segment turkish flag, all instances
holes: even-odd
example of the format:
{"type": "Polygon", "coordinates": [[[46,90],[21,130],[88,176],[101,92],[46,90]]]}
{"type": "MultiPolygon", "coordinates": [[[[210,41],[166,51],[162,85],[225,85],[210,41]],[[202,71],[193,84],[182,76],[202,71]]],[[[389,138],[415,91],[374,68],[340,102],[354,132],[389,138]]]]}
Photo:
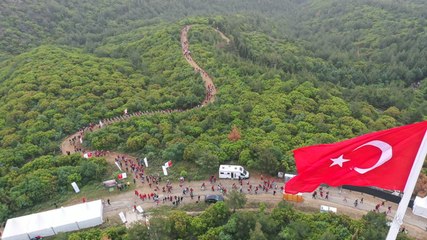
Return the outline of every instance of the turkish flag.
{"type": "Polygon", "coordinates": [[[127,178],[127,174],[125,172],[123,173],[118,174],[118,178],[119,180],[122,179],[126,179],[127,178]]]}
{"type": "Polygon", "coordinates": [[[170,160],[167,162],[166,162],[164,166],[167,168],[171,167],[172,165],[172,161],[170,160]]]}
{"type": "Polygon", "coordinates": [[[386,189],[403,191],[411,169],[422,140],[427,129],[427,121],[367,134],[355,138],[332,144],[324,144],[305,147],[294,150],[294,154],[298,174],[285,184],[285,192],[293,194],[301,192],[312,192],[322,183],[332,186],[350,185],[359,186],[374,186],[386,189]]]}

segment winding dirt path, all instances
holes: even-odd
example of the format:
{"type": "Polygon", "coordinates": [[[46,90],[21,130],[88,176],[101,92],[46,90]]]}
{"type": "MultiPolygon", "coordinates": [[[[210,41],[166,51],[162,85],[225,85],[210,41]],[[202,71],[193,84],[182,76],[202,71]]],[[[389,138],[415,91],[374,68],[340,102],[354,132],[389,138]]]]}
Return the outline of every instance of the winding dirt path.
{"type": "MultiPolygon", "coordinates": [[[[300,204],[295,204],[296,207],[306,211],[318,211],[320,205],[326,205],[336,207],[339,213],[343,213],[353,218],[359,218],[373,209],[377,203],[383,200],[356,192],[342,191],[336,188],[329,188],[330,196],[330,200],[320,199],[311,199],[311,194],[303,194],[305,201],[300,204]],[[364,204],[356,208],[352,204],[354,200],[364,197],[364,204]],[[343,202],[344,195],[348,200],[348,202],[343,202]]],[[[186,110],[176,109],[177,110],[142,112],[133,113],[102,120],[100,122],[89,127],[86,127],[64,139],[61,145],[62,154],[69,154],[74,153],[76,149],[82,148],[79,138],[84,139],[84,134],[89,131],[96,131],[110,124],[122,121],[126,121],[133,117],[139,117],[143,115],[148,115],[160,113],[169,114],[176,112],[181,112],[186,110]]],[[[217,184],[220,183],[228,189],[231,189],[233,183],[238,184],[238,181],[232,180],[221,180],[214,184],[210,184],[209,181],[201,181],[185,182],[181,186],[176,182],[172,182],[173,188],[171,194],[166,194],[159,191],[160,199],[170,195],[179,196],[184,196],[184,203],[194,203],[198,200],[198,196],[204,196],[205,194],[212,193],[212,186],[216,189],[217,184]],[[182,190],[186,187],[194,189],[194,200],[187,195],[183,195],[182,190]],[[202,190],[200,187],[202,183],[206,183],[206,190],[202,190]]],[[[121,211],[131,213],[134,205],[140,205],[145,209],[157,207],[157,204],[152,201],[147,200],[143,201],[136,196],[132,190],[118,194],[106,195],[110,199],[111,205],[105,205],[104,211],[107,221],[119,222],[117,214],[121,211]]],[[[200,67],[193,59],[189,50],[188,33],[192,25],[187,25],[181,31],[181,41],[182,53],[187,62],[191,65],[196,72],[200,73],[204,82],[206,97],[198,107],[203,107],[215,101],[217,90],[212,79],[207,72],[200,67]]],[[[427,226],[427,221],[420,217],[413,215],[409,209],[405,216],[404,226],[409,230],[409,235],[417,239],[427,239],[427,232],[424,231],[424,225],[427,226]]],[[[282,195],[279,188],[277,194],[273,195],[272,191],[265,193],[260,193],[256,195],[247,191],[244,186],[244,191],[247,195],[248,201],[252,203],[264,202],[274,204],[282,201],[282,195]]],[[[105,157],[108,162],[114,165],[114,160],[117,155],[124,156],[125,158],[135,160],[135,157],[123,153],[113,152],[106,152],[105,157]]],[[[152,193],[154,190],[145,183],[137,182],[136,189],[139,193],[152,193]]],[[[258,175],[252,174],[250,181],[254,185],[263,182],[258,175]]],[[[223,33],[216,29],[215,30],[228,44],[230,41],[223,33]]],[[[398,205],[391,203],[386,203],[386,206],[393,206],[393,216],[398,205]]],[[[166,202],[159,205],[172,205],[171,202],[166,202]]],[[[280,186],[284,184],[276,179],[277,185],[280,186]]]]}
{"type": "MultiPolygon", "coordinates": [[[[119,116],[108,119],[101,120],[100,122],[91,126],[85,127],[79,131],[65,138],[61,144],[61,150],[63,154],[73,153],[77,152],[76,149],[82,149],[82,152],[84,152],[80,139],[84,140],[84,134],[89,131],[95,131],[100,129],[110,124],[122,121],[126,121],[133,117],[139,117],[143,115],[150,115],[158,113],[170,114],[170,113],[186,111],[182,109],[171,110],[163,111],[161,110],[149,112],[138,112],[119,116]]],[[[187,62],[193,67],[194,71],[200,73],[205,87],[205,98],[200,105],[194,108],[203,107],[207,104],[215,102],[215,97],[217,93],[217,90],[212,79],[207,72],[198,65],[193,59],[189,50],[188,32],[191,28],[191,25],[186,25],[181,31],[181,43],[182,53],[187,62]]],[[[231,40],[221,32],[216,29],[215,30],[228,45],[231,40]]],[[[112,156],[117,156],[118,154],[123,155],[122,153],[109,152],[104,156],[107,158],[115,158],[112,156]]]]}

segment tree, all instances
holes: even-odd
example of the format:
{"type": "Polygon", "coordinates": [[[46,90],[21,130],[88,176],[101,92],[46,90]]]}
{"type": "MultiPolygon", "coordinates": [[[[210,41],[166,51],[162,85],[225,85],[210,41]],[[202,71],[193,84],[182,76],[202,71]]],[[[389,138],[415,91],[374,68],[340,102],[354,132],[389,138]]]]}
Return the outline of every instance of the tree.
{"type": "Polygon", "coordinates": [[[387,225],[387,219],[385,214],[378,213],[372,212],[368,212],[367,214],[362,217],[362,218],[364,222],[364,228],[361,234],[361,236],[365,239],[385,239],[389,228],[387,225]]]}
{"type": "Polygon", "coordinates": [[[235,190],[233,190],[228,194],[228,198],[227,202],[229,206],[233,209],[233,212],[235,212],[235,209],[238,208],[242,208],[246,203],[247,202],[246,195],[235,190]]]}
{"type": "Polygon", "coordinates": [[[209,228],[216,227],[220,226],[226,223],[229,218],[230,214],[229,208],[223,203],[225,202],[218,202],[214,204],[213,204],[206,209],[202,214],[195,218],[199,218],[203,223],[202,225],[206,227],[205,231],[209,228]]]}
{"type": "Polygon", "coordinates": [[[127,236],[129,240],[146,239],[150,239],[149,229],[144,225],[140,223],[134,223],[127,231],[127,236]]]}
{"type": "Polygon", "coordinates": [[[312,228],[310,228],[309,222],[301,220],[297,219],[299,220],[292,221],[285,229],[280,232],[279,237],[281,237],[281,239],[285,239],[302,240],[308,239],[311,234],[312,228]]]}
{"type": "Polygon", "coordinates": [[[239,131],[237,127],[235,126],[234,125],[231,131],[228,136],[228,139],[231,141],[236,141],[240,140],[241,136],[239,131]]]}
{"type": "Polygon", "coordinates": [[[2,203],[0,203],[0,222],[2,222],[6,220],[8,216],[9,212],[8,206],[2,203]]]}
{"type": "Polygon", "coordinates": [[[172,223],[172,229],[171,233],[174,234],[173,238],[176,239],[190,239],[192,235],[193,232],[191,226],[191,216],[187,215],[185,212],[181,211],[172,211],[172,212],[167,215],[169,215],[169,219],[172,223]]]}
{"type": "Polygon", "coordinates": [[[261,228],[261,224],[258,222],[256,222],[255,227],[254,229],[250,231],[250,240],[267,240],[267,239],[263,232],[261,228]]]}
{"type": "Polygon", "coordinates": [[[255,226],[257,219],[257,215],[255,212],[247,211],[238,211],[232,215],[228,221],[224,226],[224,231],[226,234],[231,236],[231,239],[249,239],[251,229],[255,228],[255,226]]]}

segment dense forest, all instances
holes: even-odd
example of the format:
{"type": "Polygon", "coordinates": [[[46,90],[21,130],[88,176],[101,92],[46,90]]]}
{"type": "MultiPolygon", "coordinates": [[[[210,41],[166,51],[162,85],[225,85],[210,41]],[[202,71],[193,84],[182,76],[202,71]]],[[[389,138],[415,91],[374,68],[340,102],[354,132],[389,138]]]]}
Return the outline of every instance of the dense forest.
{"type": "MultiPolygon", "coordinates": [[[[243,240],[247,239],[252,240],[282,239],[303,240],[326,240],[359,239],[364,240],[385,239],[388,229],[385,215],[370,212],[359,220],[353,220],[347,216],[325,213],[308,214],[295,210],[292,206],[283,202],[269,212],[265,204],[261,204],[256,211],[231,211],[228,205],[221,202],[210,206],[198,216],[191,217],[182,210],[173,210],[165,209],[166,214],[159,217],[151,217],[149,229],[143,224],[135,224],[129,230],[122,226],[118,227],[110,227],[103,229],[96,228],[75,233],[59,234],[53,239],[58,240],[68,239],[72,240],[89,239],[97,240],[106,239],[124,240],[131,239],[189,239],[212,240],[228,240],[232,239],[243,240]]],[[[405,234],[399,234],[397,239],[402,240],[409,239],[405,234]]]]}
{"type": "MultiPolygon", "coordinates": [[[[119,115],[127,108],[130,112],[172,109],[191,109],[181,113],[149,115],[114,124],[86,136],[85,146],[94,149],[123,151],[138,157],[149,157],[155,166],[167,160],[194,168],[194,178],[201,178],[215,170],[218,164],[228,162],[241,164],[258,171],[274,175],[278,171],[295,172],[292,149],[312,144],[335,142],[365,133],[423,120],[427,114],[427,9],[424,1],[372,0],[343,1],[333,0],[273,0],[263,1],[247,0],[179,1],[139,0],[113,1],[97,0],[91,1],[61,0],[21,1],[7,0],[0,3],[0,222],[46,200],[70,191],[73,180],[83,186],[110,177],[111,172],[102,157],[86,161],[78,155],[60,156],[59,143],[68,135],[93,122],[119,115]],[[188,35],[193,59],[211,75],[218,90],[215,102],[203,108],[192,109],[205,98],[202,80],[185,61],[181,53],[179,38],[181,28],[188,24],[194,25],[188,35]],[[232,40],[228,45],[214,30],[219,29],[232,40]],[[233,128],[241,136],[231,142],[228,137],[233,128]]],[[[209,230],[216,234],[215,229],[232,220],[228,219],[209,230]]],[[[260,224],[253,223],[248,231],[256,231],[260,224]]],[[[277,236],[279,229],[264,236],[277,236]]],[[[320,239],[316,232],[309,238],[320,239]]],[[[303,217],[315,221],[315,215],[303,217]]],[[[249,214],[252,220],[258,216],[249,214]]]]}

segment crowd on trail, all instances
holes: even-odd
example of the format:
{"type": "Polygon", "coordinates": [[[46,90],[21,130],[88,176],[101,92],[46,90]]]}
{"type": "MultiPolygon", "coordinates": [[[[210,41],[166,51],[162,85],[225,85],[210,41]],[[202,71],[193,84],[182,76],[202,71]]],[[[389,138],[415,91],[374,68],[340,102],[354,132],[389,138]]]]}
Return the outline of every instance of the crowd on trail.
{"type": "MultiPolygon", "coordinates": [[[[210,176],[208,180],[209,189],[204,181],[200,187],[200,191],[196,192],[196,188],[193,186],[182,177],[179,178],[179,189],[173,189],[172,183],[168,180],[163,183],[160,175],[145,175],[143,161],[138,159],[134,160],[119,155],[115,159],[116,163],[118,164],[128,172],[134,183],[137,187],[134,193],[136,198],[142,203],[147,202],[151,202],[157,205],[162,204],[171,204],[176,207],[186,199],[198,203],[201,201],[201,196],[212,194],[218,194],[226,195],[229,189],[214,176],[210,176]]],[[[274,179],[265,178],[261,176],[261,182],[252,182],[248,180],[235,180],[238,182],[233,182],[231,187],[227,186],[232,190],[238,191],[245,194],[257,194],[262,193],[275,195],[278,189],[278,185],[274,179]]],[[[135,200],[134,209],[137,203],[135,200]]],[[[282,186],[280,190],[284,190],[282,186]]]]}
{"type": "MultiPolygon", "coordinates": [[[[126,108],[123,115],[121,115],[101,120],[99,120],[99,123],[90,123],[89,125],[79,129],[78,133],[72,137],[68,139],[69,143],[73,148],[74,152],[88,153],[83,146],[83,142],[84,134],[88,132],[92,132],[96,129],[102,128],[105,126],[116,122],[128,120],[132,117],[136,117],[144,115],[149,115],[159,113],[166,114],[176,112],[182,112],[186,109],[172,109],[149,111],[140,111],[132,113],[128,113],[126,108]]],[[[205,98],[202,103],[195,107],[196,108],[202,107],[206,104],[211,101],[215,93],[215,86],[209,82],[206,86],[205,98]]],[[[188,40],[182,40],[182,49],[184,57],[189,61],[194,63],[194,61],[191,57],[191,53],[189,49],[189,45],[188,40]]],[[[194,70],[199,73],[205,78],[209,78],[207,72],[202,69],[198,67],[194,67],[194,70]]],[[[91,156],[105,156],[104,151],[100,150],[96,150],[95,152],[90,152],[91,156]]],[[[188,25],[183,28],[182,32],[186,32],[191,28],[188,25]]],[[[69,155],[73,152],[67,150],[65,154],[69,155]]]]}
{"type": "MultiPolygon", "coordinates": [[[[210,102],[214,94],[215,87],[212,84],[208,84],[206,87],[205,98],[202,103],[202,105],[206,104],[206,103],[210,102]]],[[[191,52],[189,49],[189,44],[187,40],[183,41],[182,42],[182,50],[183,54],[187,61],[191,62],[195,62],[194,61],[191,56],[191,52]]],[[[209,78],[209,76],[206,71],[198,67],[194,67],[194,69],[196,73],[200,73],[204,78],[209,78]]],[[[182,31],[182,32],[186,32],[189,30],[190,26],[185,26],[182,31]]]]}
{"type": "MultiPolygon", "coordinates": [[[[138,117],[144,115],[150,115],[159,113],[166,114],[176,112],[181,112],[186,111],[183,109],[165,109],[167,110],[144,111],[140,111],[128,114],[127,111],[122,115],[101,120],[100,119],[98,124],[94,123],[89,123],[89,125],[80,129],[77,134],[68,139],[69,143],[73,148],[74,152],[88,153],[83,147],[83,142],[84,134],[88,132],[93,132],[94,130],[102,128],[107,125],[122,121],[127,120],[133,117],[138,117]]],[[[92,155],[98,157],[105,156],[105,151],[101,150],[94,150],[96,151],[91,151],[92,155]]],[[[67,155],[71,155],[71,151],[66,151],[67,155]]]]}

